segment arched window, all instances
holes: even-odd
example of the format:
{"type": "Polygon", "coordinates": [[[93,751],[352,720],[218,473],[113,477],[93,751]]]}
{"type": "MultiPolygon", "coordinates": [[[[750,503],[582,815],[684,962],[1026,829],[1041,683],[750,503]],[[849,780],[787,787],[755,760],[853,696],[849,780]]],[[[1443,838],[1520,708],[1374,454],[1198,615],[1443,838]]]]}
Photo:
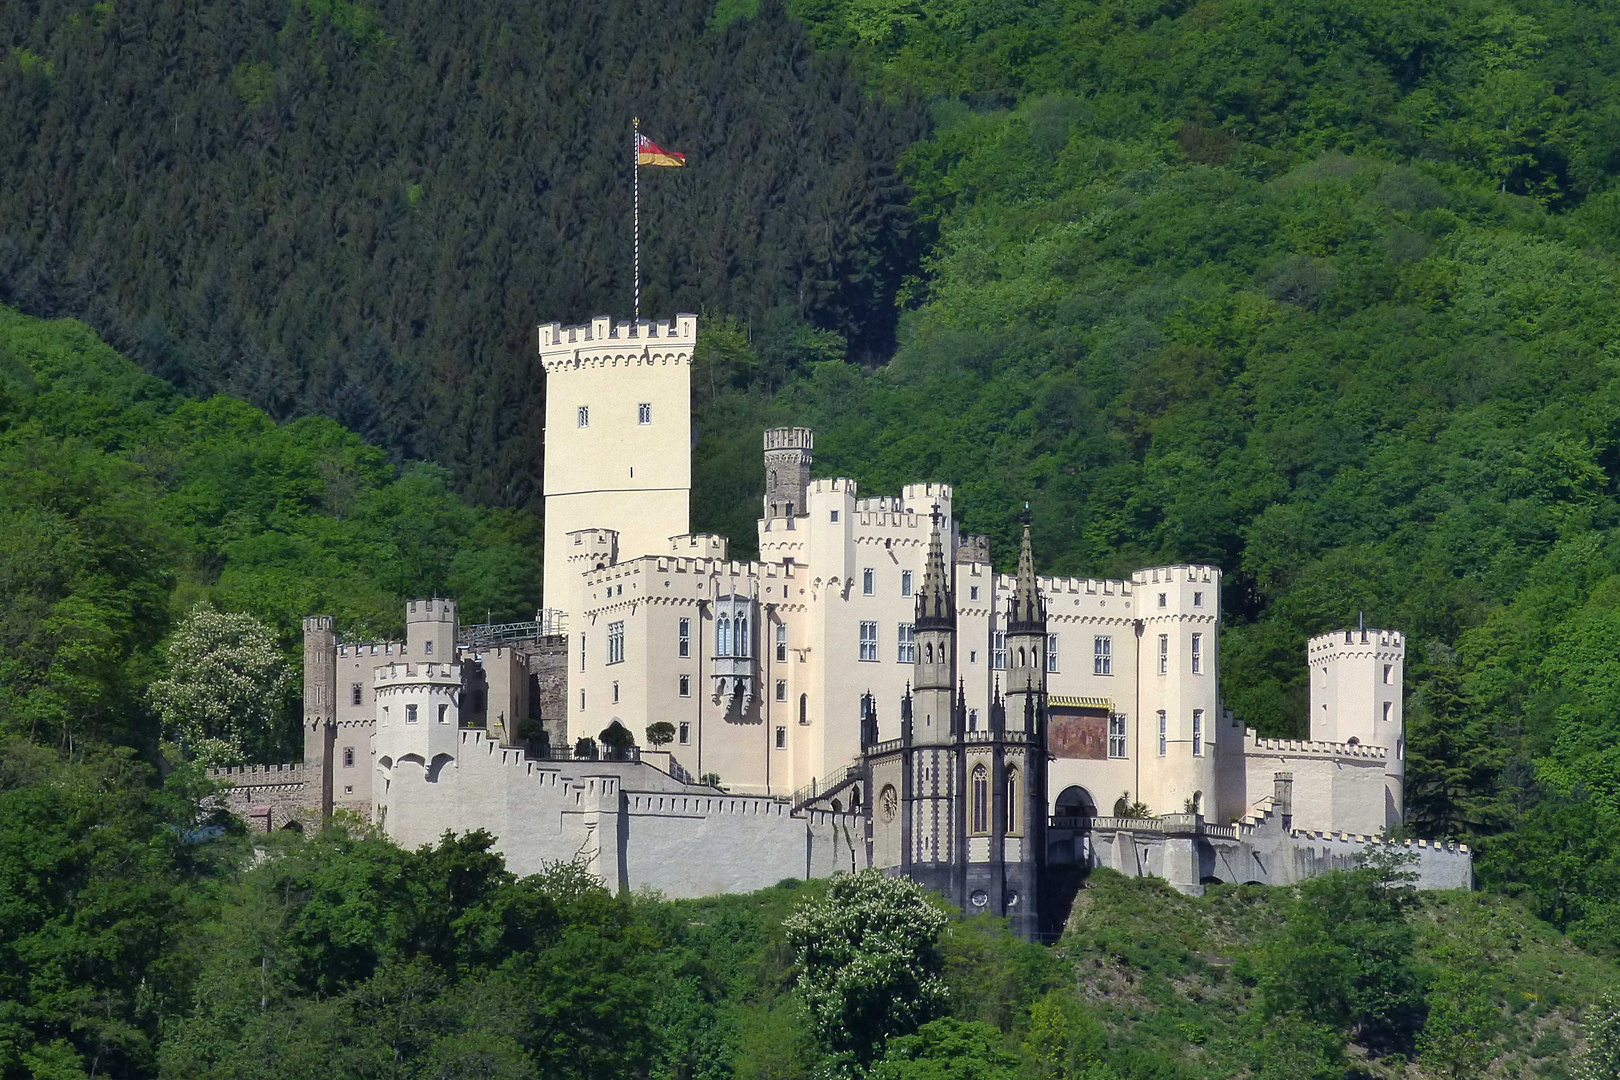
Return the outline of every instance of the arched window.
{"type": "Polygon", "coordinates": [[[808,701],[807,694],[801,694],[799,705],[799,723],[802,725],[808,725],[808,701]]]}
{"type": "Polygon", "coordinates": [[[986,770],[981,763],[975,766],[972,775],[972,833],[981,834],[988,832],[988,779],[986,770]]]}
{"type": "Polygon", "coordinates": [[[750,640],[748,632],[748,619],[744,616],[738,616],[735,628],[734,655],[741,656],[750,656],[749,646],[750,640]]]}
{"type": "Polygon", "coordinates": [[[716,656],[731,656],[731,623],[728,615],[721,614],[717,620],[716,629],[716,656]]]}
{"type": "Polygon", "coordinates": [[[932,642],[929,643],[925,643],[925,663],[930,664],[934,663],[934,652],[932,642]]]}
{"type": "Polygon", "coordinates": [[[1006,776],[1006,833],[1015,834],[1018,829],[1018,772],[1016,768],[1008,768],[1006,776]]]}
{"type": "Polygon", "coordinates": [[[1026,654],[1024,649],[1020,647],[1017,652],[1017,666],[1021,667],[1025,666],[1026,660],[1026,654]]]}

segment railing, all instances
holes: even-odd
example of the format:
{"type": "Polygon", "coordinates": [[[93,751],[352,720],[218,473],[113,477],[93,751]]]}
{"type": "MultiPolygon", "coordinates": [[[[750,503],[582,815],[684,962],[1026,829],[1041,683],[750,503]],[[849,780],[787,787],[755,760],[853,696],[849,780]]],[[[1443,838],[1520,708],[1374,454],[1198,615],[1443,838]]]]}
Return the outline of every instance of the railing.
{"type": "Polygon", "coordinates": [[[566,634],[566,613],[559,611],[550,610],[540,613],[535,620],[498,624],[479,624],[461,627],[458,636],[458,644],[465,648],[475,648],[509,642],[535,640],[547,637],[562,636],[566,634]]]}
{"type": "Polygon", "coordinates": [[[792,798],[793,810],[800,810],[811,801],[829,794],[861,777],[860,763],[854,763],[838,770],[823,779],[813,779],[811,783],[796,790],[792,798]]]}

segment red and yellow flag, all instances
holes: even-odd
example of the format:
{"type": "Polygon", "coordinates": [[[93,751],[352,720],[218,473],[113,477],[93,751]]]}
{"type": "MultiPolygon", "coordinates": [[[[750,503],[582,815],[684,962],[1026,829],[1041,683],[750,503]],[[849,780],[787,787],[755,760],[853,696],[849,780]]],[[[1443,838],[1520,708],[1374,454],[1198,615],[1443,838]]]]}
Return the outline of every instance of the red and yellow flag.
{"type": "Polygon", "coordinates": [[[645,136],[637,133],[637,166],[684,167],[684,153],[663,150],[645,136]]]}

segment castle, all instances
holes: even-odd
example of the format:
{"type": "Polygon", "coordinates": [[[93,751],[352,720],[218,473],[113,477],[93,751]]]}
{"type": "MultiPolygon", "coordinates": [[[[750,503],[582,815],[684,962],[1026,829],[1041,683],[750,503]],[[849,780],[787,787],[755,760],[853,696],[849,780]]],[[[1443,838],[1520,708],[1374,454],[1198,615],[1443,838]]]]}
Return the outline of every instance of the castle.
{"type": "MultiPolygon", "coordinates": [[[[433,842],[444,830],[489,829],[516,873],[579,857],[609,884],[698,896],[873,865],[916,877],[967,910],[1005,915],[1028,937],[1052,918],[1051,883],[1090,865],[1161,876],[1193,893],[1210,881],[1285,883],[1352,861],[1402,818],[1404,638],[1396,631],[1356,628],[1310,640],[1310,740],[1263,739],[1222,708],[1218,687],[1221,572],[1212,566],[1144,567],[1127,581],[1038,576],[1027,518],[1015,575],[995,572],[988,539],[958,531],[948,484],[908,484],[898,496],[860,497],[852,479],[812,477],[813,432],[799,427],[767,430],[758,561],[731,561],[726,537],[690,531],[690,372],[698,321],[684,314],[670,321],[539,326],[539,354],[547,376],[544,606],[533,623],[462,626],[453,600],[411,601],[404,642],[342,642],[326,616],[305,619],[305,760],[301,765],[225,772],[237,807],[267,828],[305,812],[356,811],[404,845],[433,842]],[[612,745],[619,730],[653,746],[612,745]]],[[[1423,885],[1464,888],[1472,882],[1467,847],[1409,842],[1423,885]]]]}

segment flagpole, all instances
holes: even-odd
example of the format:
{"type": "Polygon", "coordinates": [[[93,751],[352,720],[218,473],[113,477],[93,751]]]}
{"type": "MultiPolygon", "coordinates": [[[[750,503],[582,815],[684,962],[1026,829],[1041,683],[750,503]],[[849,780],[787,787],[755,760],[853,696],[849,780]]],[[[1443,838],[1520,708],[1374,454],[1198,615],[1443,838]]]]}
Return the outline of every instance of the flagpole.
{"type": "Polygon", "coordinates": [[[633,321],[639,321],[639,118],[633,118],[632,162],[633,182],[633,321]]]}

